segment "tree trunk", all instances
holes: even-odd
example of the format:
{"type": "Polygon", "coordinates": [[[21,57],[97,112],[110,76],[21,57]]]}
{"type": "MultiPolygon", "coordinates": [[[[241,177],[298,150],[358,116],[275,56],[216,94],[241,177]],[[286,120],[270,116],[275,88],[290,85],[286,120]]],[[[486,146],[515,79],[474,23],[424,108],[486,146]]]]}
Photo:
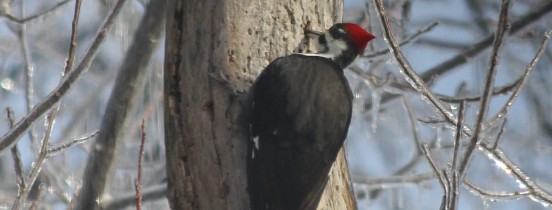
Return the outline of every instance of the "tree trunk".
{"type": "MultiPolygon", "coordinates": [[[[167,159],[168,197],[172,209],[249,209],[249,197],[247,193],[246,168],[245,161],[249,127],[240,113],[247,113],[242,108],[240,99],[232,96],[234,92],[247,91],[258,74],[270,61],[278,57],[290,54],[303,42],[305,27],[323,31],[342,18],[342,2],[338,0],[268,0],[264,1],[236,0],[216,1],[212,0],[194,1],[170,0],[167,21],[165,69],[165,138],[167,159]]],[[[319,209],[354,209],[355,206],[344,157],[342,152],[332,171],[332,175],[319,209]]]]}

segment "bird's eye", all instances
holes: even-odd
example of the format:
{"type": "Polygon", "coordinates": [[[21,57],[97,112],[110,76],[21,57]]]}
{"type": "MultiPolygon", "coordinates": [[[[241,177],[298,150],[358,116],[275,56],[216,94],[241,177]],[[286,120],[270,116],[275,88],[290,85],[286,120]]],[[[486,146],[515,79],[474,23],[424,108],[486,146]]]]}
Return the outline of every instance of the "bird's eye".
{"type": "Polygon", "coordinates": [[[337,30],[337,31],[342,34],[345,34],[346,33],[344,29],[340,28],[337,30]]]}
{"type": "Polygon", "coordinates": [[[319,44],[324,45],[327,43],[326,36],[324,35],[320,35],[318,40],[319,44]]]}

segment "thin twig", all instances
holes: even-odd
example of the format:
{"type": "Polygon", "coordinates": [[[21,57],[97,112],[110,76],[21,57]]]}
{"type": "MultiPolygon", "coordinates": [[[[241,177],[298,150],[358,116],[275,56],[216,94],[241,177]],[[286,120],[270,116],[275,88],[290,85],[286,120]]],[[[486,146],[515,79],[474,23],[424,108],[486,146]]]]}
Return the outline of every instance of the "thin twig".
{"type": "Polygon", "coordinates": [[[75,57],[75,50],[77,46],[78,28],[78,24],[80,13],[80,11],[82,0],[76,0],[75,3],[74,17],[73,17],[71,34],[69,50],[67,58],[65,67],[62,73],[62,77],[63,77],[69,73],[73,67],[73,65],[75,57]]]}
{"type": "Polygon", "coordinates": [[[452,165],[451,167],[452,177],[452,182],[450,194],[450,204],[449,208],[453,210],[457,209],[457,202],[459,190],[459,186],[458,173],[457,166],[459,158],[459,152],[461,144],[462,134],[463,123],[465,114],[466,102],[462,102],[459,107],[458,114],[458,120],[456,125],[455,136],[452,165]]]}
{"type": "MultiPolygon", "coordinates": [[[[420,76],[425,82],[432,81],[445,74],[455,69],[455,68],[468,62],[470,59],[475,57],[481,53],[490,46],[491,46],[494,38],[494,34],[493,34],[476,43],[472,45],[465,51],[441,63],[434,67],[424,71],[420,76]]],[[[538,6],[519,19],[512,23],[512,26],[510,32],[511,35],[519,32],[527,26],[539,20],[539,19],[552,11],[552,1],[546,1],[546,4],[538,6]]],[[[387,94],[382,96],[381,102],[386,103],[397,97],[394,95],[387,94]]]]}
{"type": "Polygon", "coordinates": [[[445,169],[439,169],[439,167],[432,157],[430,148],[429,148],[428,144],[423,144],[422,146],[422,150],[424,155],[430,164],[431,167],[434,172],[438,178],[439,182],[444,190],[442,198],[441,207],[440,209],[444,210],[448,210],[450,205],[451,201],[450,195],[451,181],[445,169]]]}
{"type": "MultiPolygon", "coordinates": [[[[519,183],[531,189],[531,193],[529,197],[534,200],[545,203],[552,206],[552,196],[550,195],[540,187],[518,167],[506,156],[502,150],[498,149],[492,150],[484,145],[478,144],[477,148],[485,154],[489,158],[502,165],[501,169],[507,173],[519,183]]],[[[392,34],[389,21],[384,8],[382,0],[375,0],[377,10],[381,20],[387,39],[391,43],[390,45],[394,50],[395,56],[404,59],[400,50],[392,34]]],[[[552,10],[552,2],[550,2],[542,7],[521,19],[518,25],[514,25],[512,31],[520,30],[520,28],[536,20],[551,10],[552,10]]],[[[407,74],[407,80],[417,84],[421,83],[419,77],[415,74],[407,74]],[[409,79],[413,76],[413,80],[409,79]]],[[[444,114],[447,122],[454,125],[456,124],[456,120],[452,114],[444,114]]],[[[469,137],[472,136],[472,130],[464,125],[463,133],[469,137]]],[[[405,64],[404,60],[398,63],[402,70],[406,69],[411,66],[405,64]]],[[[425,97],[429,99],[432,104],[441,104],[432,98],[425,97]]],[[[449,113],[448,110],[437,107],[440,112],[445,113],[449,113]]],[[[428,93],[423,93],[424,97],[428,93]]]]}
{"type": "Polygon", "coordinates": [[[48,14],[56,10],[67,3],[71,1],[72,0],[65,0],[63,1],[58,3],[51,8],[47,10],[37,14],[24,18],[21,19],[8,14],[3,15],[9,20],[19,24],[23,24],[27,22],[48,14]]]}
{"type": "Polygon", "coordinates": [[[57,110],[58,109],[53,109],[48,115],[46,121],[46,127],[44,135],[42,139],[41,147],[39,153],[39,155],[32,168],[27,178],[28,183],[27,187],[22,189],[20,194],[18,196],[12,207],[12,210],[18,210],[22,207],[23,203],[26,199],[30,190],[30,186],[32,186],[38,176],[38,175],[47,156],[47,152],[48,144],[51,134],[52,129],[54,124],[54,120],[57,110]]]}
{"type": "Polygon", "coordinates": [[[422,154],[423,150],[422,152],[421,146],[422,146],[420,139],[419,141],[419,129],[416,122],[414,114],[414,112],[410,103],[410,102],[403,97],[402,100],[405,107],[407,111],[409,119],[413,137],[417,154],[422,154]]]}
{"type": "Polygon", "coordinates": [[[462,160],[460,164],[458,174],[460,179],[462,179],[466,172],[473,153],[477,145],[481,140],[480,136],[482,133],[489,107],[492,89],[494,85],[495,77],[499,62],[499,54],[503,46],[503,44],[507,36],[507,32],[509,29],[508,17],[510,5],[510,0],[503,0],[499,16],[499,20],[490,60],[489,63],[489,68],[486,76],[482,93],[482,98],[479,109],[477,113],[474,132],[469,142],[462,160]]]}
{"type": "Polygon", "coordinates": [[[521,80],[515,88],[512,94],[500,111],[487,123],[485,124],[484,128],[489,128],[493,126],[497,122],[507,114],[513,103],[518,96],[521,92],[521,90],[525,85],[530,75],[534,69],[539,59],[545,51],[550,37],[552,33],[552,30],[550,30],[545,33],[544,39],[543,39],[537,52],[531,61],[527,66],[525,70],[524,74],[521,80]]]}
{"type": "Polygon", "coordinates": [[[458,116],[458,121],[456,125],[455,134],[455,138],[453,152],[453,156],[452,165],[451,167],[453,171],[457,171],[457,166],[459,154],[460,144],[461,146],[462,133],[464,114],[465,114],[466,102],[462,102],[459,107],[458,116]]]}
{"type": "Polygon", "coordinates": [[[14,163],[14,167],[17,178],[17,181],[19,189],[25,188],[27,187],[26,182],[26,180],[24,176],[22,163],[21,158],[21,156],[18,148],[17,145],[15,145],[11,148],[11,152],[13,157],[14,163]]]}
{"type": "MultiPolygon", "coordinates": [[[[66,74],[70,72],[71,68],[72,68],[75,55],[75,49],[77,45],[77,33],[79,16],[80,14],[81,0],[76,0],[75,5],[74,16],[72,22],[72,27],[70,44],[67,59],[66,65],[62,73],[62,79],[64,78],[66,74]]],[[[69,143],[68,147],[54,148],[54,150],[48,149],[46,152],[46,158],[47,158],[66,148],[75,144],[79,142],[73,142],[73,144],[69,143]]],[[[55,113],[51,116],[55,121],[56,113],[59,111],[61,102],[59,102],[59,104],[53,108],[54,112],[55,113]]],[[[81,140],[83,141],[79,141],[82,142],[85,140],[81,140]]]]}
{"type": "MultiPolygon", "coordinates": [[[[396,188],[417,185],[424,182],[430,181],[437,177],[434,172],[428,172],[430,173],[404,175],[378,178],[371,178],[356,176],[352,176],[354,184],[363,185],[371,189],[383,189],[396,188]]],[[[468,179],[466,177],[463,181],[464,187],[470,192],[478,196],[485,198],[496,200],[516,200],[525,197],[531,196],[532,192],[528,190],[509,192],[493,192],[486,190],[482,189],[468,179]]]]}
{"type": "Polygon", "coordinates": [[[145,129],[145,119],[142,119],[141,132],[141,141],[139,151],[138,168],[137,175],[137,179],[135,180],[136,200],[136,208],[137,210],[141,210],[142,198],[141,188],[142,182],[141,184],[142,174],[142,166],[144,159],[144,146],[146,134],[145,129]]]}
{"type": "Polygon", "coordinates": [[[402,187],[407,185],[409,186],[416,185],[423,182],[432,180],[436,177],[435,173],[429,172],[430,173],[418,174],[414,174],[402,175],[387,177],[375,178],[369,177],[371,178],[360,176],[352,176],[353,183],[364,184],[370,186],[370,188],[379,188],[383,189],[397,187],[402,187]]]}
{"type": "MultiPolygon", "coordinates": [[[[15,144],[11,149],[12,156],[14,161],[14,167],[17,178],[18,188],[18,195],[19,197],[23,193],[23,189],[27,189],[26,179],[24,175],[21,157],[17,144],[15,144]]],[[[12,126],[13,128],[14,122],[14,115],[13,110],[9,107],[7,107],[6,110],[8,121],[11,129],[12,126]]]]}
{"type": "Polygon", "coordinates": [[[401,91],[414,92],[416,91],[409,85],[404,84],[398,82],[390,81],[390,79],[384,79],[374,75],[368,73],[363,71],[360,67],[353,65],[347,68],[357,75],[367,82],[372,85],[378,86],[385,86],[383,85],[397,89],[401,91]]]}
{"type": "Polygon", "coordinates": [[[66,76],[60,84],[41,102],[34,107],[33,110],[22,119],[7,133],[0,139],[0,156],[4,150],[16,143],[21,134],[26,131],[33,122],[45,112],[53,106],[66,94],[83,72],[89,68],[91,61],[95,58],[100,46],[103,42],[107,33],[115,21],[115,19],[118,15],[123,5],[126,0],[119,0],[101,27],[96,37],[92,43],[89,49],[82,59],[78,66],[66,76]]]}
{"type": "Polygon", "coordinates": [[[394,57],[399,65],[401,74],[403,74],[406,80],[431,104],[443,115],[448,122],[452,124],[456,124],[456,118],[438,99],[429,89],[421,78],[417,74],[412,68],[409,62],[407,61],[399,47],[391,28],[391,25],[384,6],[382,0],[375,0],[376,5],[376,9],[384,29],[384,34],[386,42],[387,41],[391,51],[393,53],[394,57]]]}
{"type": "MultiPolygon", "coordinates": [[[[415,40],[416,39],[420,36],[434,29],[439,23],[439,21],[434,21],[429,24],[423,27],[418,30],[413,34],[405,38],[399,45],[399,46],[403,46],[415,40]]],[[[361,56],[364,58],[371,58],[376,57],[387,54],[391,51],[389,50],[391,49],[387,48],[386,49],[380,50],[376,52],[361,56]]]]}
{"type": "MultiPolygon", "coordinates": [[[[32,62],[32,56],[29,49],[29,45],[26,36],[26,24],[21,24],[19,27],[19,31],[17,32],[19,43],[21,47],[21,51],[23,58],[24,62],[25,82],[25,101],[28,114],[34,106],[34,89],[33,80],[34,68],[32,62]]],[[[38,148],[37,143],[37,135],[35,129],[31,127],[28,133],[30,139],[31,145],[32,150],[38,148]]],[[[21,1],[21,15],[24,16],[26,7],[25,5],[25,1],[21,1]]]]}
{"type": "MultiPolygon", "coordinates": [[[[128,193],[120,194],[115,197],[111,200],[105,203],[103,210],[114,210],[123,209],[128,206],[135,204],[136,200],[136,192],[130,192],[128,193]]],[[[165,198],[167,191],[167,183],[163,183],[153,186],[147,186],[142,189],[142,201],[148,201],[165,198]]]]}
{"type": "Polygon", "coordinates": [[[485,198],[493,200],[517,200],[524,197],[530,196],[531,194],[530,190],[517,191],[511,192],[493,192],[485,190],[481,188],[467,179],[464,179],[465,188],[467,189],[474,194],[483,198],[485,198]]]}
{"type": "Polygon", "coordinates": [[[450,202],[449,209],[451,210],[455,210],[458,208],[458,204],[459,186],[460,186],[458,176],[458,172],[457,170],[453,170],[452,173],[452,179],[451,188],[452,188],[450,192],[450,202]]]}
{"type": "MultiPolygon", "coordinates": [[[[477,96],[457,97],[453,97],[441,95],[438,94],[439,99],[442,101],[450,103],[460,103],[464,101],[467,102],[478,102],[481,100],[481,96],[477,96]]],[[[514,82],[501,87],[499,87],[493,88],[492,96],[493,94],[493,96],[506,94],[511,91],[515,89],[519,84],[521,82],[522,78],[520,78],[514,82]]]]}
{"type": "Polygon", "coordinates": [[[428,144],[423,144],[422,146],[422,150],[424,155],[430,164],[431,167],[433,171],[438,179],[440,184],[443,189],[445,195],[448,194],[448,190],[447,179],[448,179],[439,168],[439,167],[432,157],[431,152],[431,151],[428,144]]]}
{"type": "MultiPolygon", "coordinates": [[[[454,68],[466,63],[472,58],[478,55],[486,49],[493,44],[494,34],[487,37],[481,41],[473,45],[467,50],[432,68],[422,72],[424,72],[421,76],[425,82],[427,81],[440,76],[454,69],[454,68]]],[[[539,5],[531,11],[513,23],[510,31],[510,35],[514,34],[519,32],[527,26],[539,20],[539,19],[552,11],[552,1],[545,1],[543,5],[539,5]]]]}
{"type": "Polygon", "coordinates": [[[6,110],[6,113],[10,128],[14,126],[14,113],[12,108],[10,107],[8,107],[4,110],[6,110]]]}
{"type": "MultiPolygon", "coordinates": [[[[59,104],[51,110],[47,117],[46,130],[42,141],[42,145],[40,149],[38,157],[29,174],[27,179],[29,183],[26,187],[20,188],[20,192],[16,200],[13,205],[12,209],[16,210],[20,209],[23,204],[22,203],[27,197],[30,190],[30,186],[34,183],[41,169],[44,162],[49,156],[48,148],[48,144],[56,117],[60,107],[59,104]]],[[[62,75],[64,75],[69,71],[73,63],[76,44],[76,37],[78,21],[78,14],[80,11],[80,0],[77,0],[75,7],[75,16],[73,20],[73,27],[70,50],[69,51],[68,59],[70,63],[66,67],[62,75]]],[[[31,79],[32,72],[28,74],[31,79]]],[[[21,38],[24,40],[24,37],[21,38]]],[[[29,83],[32,84],[32,81],[29,83]]],[[[32,93],[31,96],[32,99],[32,93]]]]}
{"type": "Polygon", "coordinates": [[[526,174],[520,168],[507,158],[504,152],[498,149],[492,150],[483,144],[479,145],[480,150],[491,151],[487,154],[492,160],[496,162],[500,169],[504,171],[513,178],[518,184],[521,188],[525,188],[529,190],[530,194],[528,196],[533,200],[538,201],[542,203],[546,203],[548,206],[552,205],[552,196],[545,191],[533,180],[526,174]]]}
{"type": "Polygon", "coordinates": [[[79,104],[74,106],[78,109],[71,111],[73,112],[68,115],[72,116],[68,125],[62,128],[61,137],[69,136],[83,125],[77,122],[83,122],[87,118],[91,115],[89,114],[95,109],[91,107],[94,107],[98,103],[100,96],[109,86],[115,79],[118,72],[116,71],[109,71],[104,77],[106,78],[96,83],[96,87],[92,91],[92,93],[88,95],[85,100],[79,104]]]}
{"type": "Polygon", "coordinates": [[[90,133],[84,134],[80,136],[75,138],[70,142],[57,147],[51,148],[50,147],[47,151],[48,154],[47,157],[50,157],[55,155],[62,151],[75,145],[81,144],[94,137],[99,133],[99,130],[97,130],[90,133]]]}
{"type": "Polygon", "coordinates": [[[445,193],[443,195],[442,201],[442,205],[444,210],[448,210],[452,209],[450,207],[452,202],[451,201],[451,197],[452,179],[451,181],[452,176],[448,173],[447,169],[441,169],[443,175],[444,175],[446,187],[445,189],[445,193]]]}
{"type": "Polygon", "coordinates": [[[502,135],[508,119],[506,118],[501,125],[500,129],[495,140],[492,144],[491,148],[494,150],[498,148],[498,145],[502,135]]]}
{"type": "MultiPolygon", "coordinates": [[[[396,89],[400,91],[411,92],[416,92],[416,90],[409,85],[405,85],[404,83],[398,82],[384,82],[382,78],[368,73],[363,71],[360,67],[354,65],[347,68],[357,75],[362,79],[372,84],[379,85],[385,85],[392,88],[396,89]]],[[[462,101],[471,102],[478,102],[482,99],[480,95],[476,96],[454,97],[438,94],[436,94],[439,99],[444,102],[453,103],[461,103],[462,101]]],[[[502,95],[506,94],[511,91],[515,89],[523,79],[523,76],[514,82],[503,86],[494,88],[493,91],[493,96],[502,95]]],[[[388,91],[387,92],[394,93],[396,92],[388,91]]]]}

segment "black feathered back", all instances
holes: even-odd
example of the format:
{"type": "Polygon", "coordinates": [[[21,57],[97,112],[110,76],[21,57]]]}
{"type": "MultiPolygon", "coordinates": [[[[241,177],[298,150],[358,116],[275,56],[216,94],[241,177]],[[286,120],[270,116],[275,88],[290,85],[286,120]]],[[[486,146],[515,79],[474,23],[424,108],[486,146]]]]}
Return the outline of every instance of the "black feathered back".
{"type": "Polygon", "coordinates": [[[257,79],[251,90],[252,98],[252,104],[251,124],[252,138],[258,138],[258,149],[251,145],[251,153],[248,159],[248,176],[252,207],[253,210],[312,210],[316,209],[328,179],[330,169],[346,137],[352,113],[352,93],[341,68],[334,62],[327,58],[296,54],[279,58],[270,63],[257,79]]]}

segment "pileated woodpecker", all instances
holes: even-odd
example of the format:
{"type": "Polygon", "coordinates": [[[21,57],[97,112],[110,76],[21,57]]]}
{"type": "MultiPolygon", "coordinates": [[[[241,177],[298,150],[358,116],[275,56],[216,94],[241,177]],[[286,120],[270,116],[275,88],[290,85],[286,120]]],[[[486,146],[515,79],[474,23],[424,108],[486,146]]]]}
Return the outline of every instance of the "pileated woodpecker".
{"type": "Polygon", "coordinates": [[[349,23],[334,24],[328,31],[318,34],[319,53],[313,54],[294,54],[276,59],[265,68],[252,86],[252,101],[251,128],[252,140],[248,157],[248,178],[252,210],[313,210],[317,207],[328,179],[330,169],[347,135],[352,111],[352,93],[343,72],[364,50],[368,42],[376,37],[355,24],[349,23]]]}

